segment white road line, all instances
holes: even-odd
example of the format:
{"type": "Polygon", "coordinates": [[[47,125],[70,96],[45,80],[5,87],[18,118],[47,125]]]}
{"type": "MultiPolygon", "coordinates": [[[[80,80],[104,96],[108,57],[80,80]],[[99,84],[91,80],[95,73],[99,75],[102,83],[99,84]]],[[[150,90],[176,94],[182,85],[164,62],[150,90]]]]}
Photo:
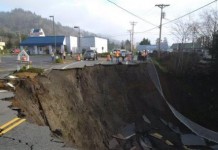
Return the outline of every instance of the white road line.
{"type": "Polygon", "coordinates": [[[81,62],[82,61],[77,61],[79,62],[72,63],[65,66],[60,69],[65,69],[70,66],[73,65],[74,65],[81,62]]]}

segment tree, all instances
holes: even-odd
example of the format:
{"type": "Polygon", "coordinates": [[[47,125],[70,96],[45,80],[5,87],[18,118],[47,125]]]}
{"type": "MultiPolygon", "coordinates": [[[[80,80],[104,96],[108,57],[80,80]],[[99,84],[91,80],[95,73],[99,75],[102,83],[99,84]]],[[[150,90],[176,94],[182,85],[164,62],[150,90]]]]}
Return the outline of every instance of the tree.
{"type": "Polygon", "coordinates": [[[212,58],[212,62],[213,64],[216,68],[217,71],[218,65],[218,32],[217,32],[213,34],[213,39],[212,44],[211,53],[213,57],[212,58]]]}
{"type": "Polygon", "coordinates": [[[121,44],[121,49],[125,49],[124,41],[122,41],[121,44]]]}
{"type": "Polygon", "coordinates": [[[186,43],[189,39],[190,41],[191,35],[191,26],[189,22],[191,21],[179,20],[172,26],[172,30],[171,32],[175,38],[175,40],[179,43],[186,43]]]}
{"type": "Polygon", "coordinates": [[[161,42],[161,49],[165,51],[167,51],[168,47],[168,41],[166,37],[165,36],[163,42],[161,42]]]}
{"type": "Polygon", "coordinates": [[[138,44],[141,45],[150,45],[150,40],[148,39],[143,38],[143,40],[138,44]]]}
{"type": "Polygon", "coordinates": [[[126,40],[125,43],[125,49],[129,51],[131,51],[131,42],[128,40],[126,40]]]}
{"type": "Polygon", "coordinates": [[[214,45],[214,36],[216,36],[215,32],[218,30],[217,22],[218,16],[217,11],[214,9],[209,9],[211,10],[206,10],[201,14],[200,15],[201,19],[202,19],[200,31],[201,35],[201,38],[199,39],[204,47],[209,49],[209,51],[212,56],[212,58],[216,57],[213,54],[214,47],[213,49],[214,45]]]}
{"type": "Polygon", "coordinates": [[[184,43],[185,43],[191,39],[192,32],[191,31],[192,28],[190,24],[190,20],[186,21],[187,20],[179,20],[172,26],[172,30],[171,32],[174,36],[177,42],[180,45],[178,50],[178,54],[176,58],[175,57],[175,61],[174,66],[175,70],[179,71],[183,71],[183,51],[184,43]]]}
{"type": "Polygon", "coordinates": [[[13,45],[12,46],[11,37],[9,37],[8,41],[7,41],[5,46],[7,49],[11,49],[13,45]]]}

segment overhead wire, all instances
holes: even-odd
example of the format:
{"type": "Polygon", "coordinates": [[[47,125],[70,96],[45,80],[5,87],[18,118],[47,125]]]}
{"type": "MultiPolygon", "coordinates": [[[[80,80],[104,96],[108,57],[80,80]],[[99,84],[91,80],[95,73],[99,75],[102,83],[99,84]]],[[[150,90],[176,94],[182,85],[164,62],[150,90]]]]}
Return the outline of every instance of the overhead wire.
{"type": "Polygon", "coordinates": [[[217,1],[218,0],[215,0],[207,4],[202,6],[202,7],[196,9],[186,14],[172,20],[162,24],[163,25],[170,23],[182,18],[195,12],[201,9],[203,9],[203,8],[208,6],[217,1]]]}
{"type": "MultiPolygon", "coordinates": [[[[201,9],[203,9],[203,8],[208,6],[215,2],[217,2],[218,0],[215,0],[211,2],[196,9],[177,18],[174,19],[162,24],[162,26],[173,22],[184,17],[193,13],[201,9]]],[[[145,21],[144,19],[136,15],[120,6],[113,2],[109,0],[106,1],[110,1],[108,2],[112,3],[118,7],[133,15],[138,18],[140,18],[140,19],[145,21]]],[[[152,24],[152,25],[156,26],[147,30],[138,32],[133,32],[136,34],[145,33],[153,30],[157,28],[159,28],[159,26],[157,26],[151,23],[148,24],[152,24]]],[[[125,35],[127,35],[126,33],[125,35]]],[[[120,34],[119,36],[121,36],[120,34]]],[[[147,21],[146,22],[148,23],[147,21]]]]}
{"type": "Polygon", "coordinates": [[[110,1],[112,0],[106,0],[109,2],[113,4],[123,10],[130,14],[143,21],[156,27],[158,27],[158,26],[142,18],[137,15],[122,7],[114,2],[110,1]]]}

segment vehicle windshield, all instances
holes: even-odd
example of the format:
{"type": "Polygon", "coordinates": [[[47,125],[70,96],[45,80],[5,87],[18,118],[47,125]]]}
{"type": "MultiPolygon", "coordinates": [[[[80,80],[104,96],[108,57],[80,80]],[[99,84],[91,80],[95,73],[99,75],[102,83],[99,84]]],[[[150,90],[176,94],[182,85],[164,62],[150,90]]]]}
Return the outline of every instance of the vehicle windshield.
{"type": "Polygon", "coordinates": [[[89,50],[84,53],[94,53],[94,51],[93,50],[89,50]]]}

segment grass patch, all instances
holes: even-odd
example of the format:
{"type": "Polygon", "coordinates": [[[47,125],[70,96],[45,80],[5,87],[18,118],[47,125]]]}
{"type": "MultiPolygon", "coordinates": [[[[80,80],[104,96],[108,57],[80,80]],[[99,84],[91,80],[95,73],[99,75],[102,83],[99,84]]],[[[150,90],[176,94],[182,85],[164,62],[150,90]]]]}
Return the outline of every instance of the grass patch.
{"type": "Polygon", "coordinates": [[[43,73],[44,69],[31,67],[30,67],[28,70],[26,66],[24,66],[17,72],[27,72],[40,74],[43,73]]]}
{"type": "Polygon", "coordinates": [[[63,63],[63,60],[60,58],[58,58],[54,61],[57,63],[63,63]]]}

